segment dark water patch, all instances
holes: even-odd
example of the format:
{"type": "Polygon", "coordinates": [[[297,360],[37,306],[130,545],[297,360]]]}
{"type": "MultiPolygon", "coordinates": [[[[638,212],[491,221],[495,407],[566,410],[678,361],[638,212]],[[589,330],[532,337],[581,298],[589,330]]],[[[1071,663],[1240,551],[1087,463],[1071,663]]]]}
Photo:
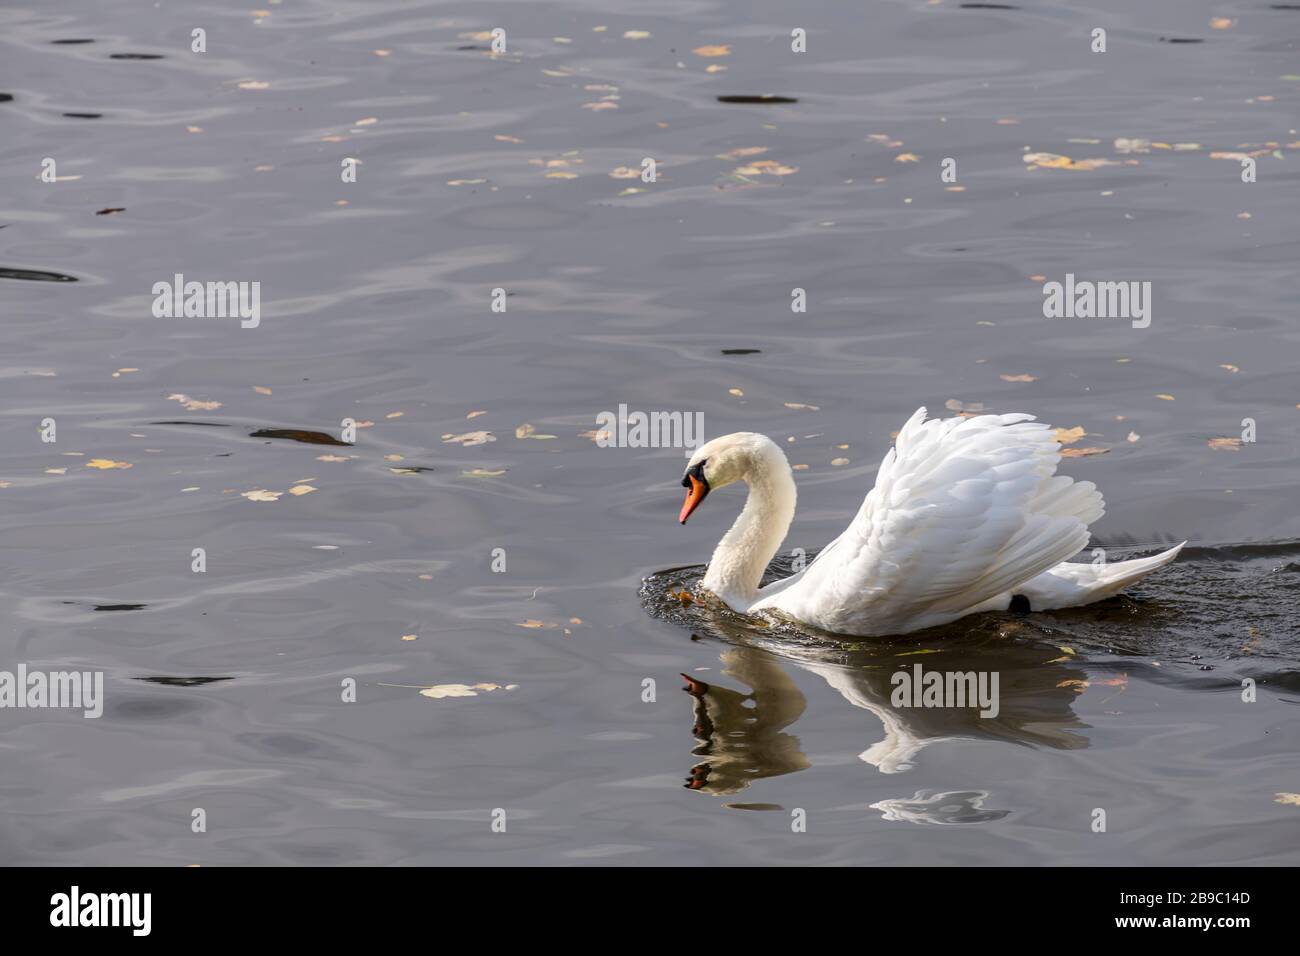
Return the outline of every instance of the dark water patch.
{"type": "Polygon", "coordinates": [[[1019,10],[1020,7],[1013,5],[993,3],[961,3],[958,8],[965,9],[1009,10],[1019,10]]]}
{"type": "Polygon", "coordinates": [[[727,803],[722,805],[729,809],[733,809],[753,811],[779,811],[784,809],[781,805],[772,803],[727,803]]]}
{"type": "Polygon", "coordinates": [[[761,354],[761,349],[745,348],[733,348],[731,349],[722,349],[720,354],[729,355],[740,355],[761,354]]]}
{"type": "Polygon", "coordinates": [[[118,53],[109,55],[109,59],[120,60],[159,60],[165,58],[163,55],[157,54],[123,53],[118,53]]]}
{"type": "Polygon", "coordinates": [[[130,611],[139,610],[147,608],[148,604],[107,604],[103,605],[97,605],[92,608],[96,611],[130,611]]]}
{"type": "Polygon", "coordinates": [[[1269,9],[1281,11],[1300,11],[1300,4],[1270,4],[1269,9]]]}
{"type": "Polygon", "coordinates": [[[63,282],[73,282],[78,281],[75,277],[60,273],[38,270],[33,270],[5,267],[0,267],[0,278],[14,279],[32,281],[63,282]]]}
{"type": "Polygon", "coordinates": [[[170,421],[159,421],[148,423],[152,425],[183,425],[213,427],[231,427],[228,423],[224,423],[209,421],[200,421],[172,420],[170,421]]]}
{"type": "Polygon", "coordinates": [[[88,119],[96,119],[101,118],[105,114],[100,113],[82,112],[64,112],[62,115],[67,118],[88,119]]]}
{"type": "Polygon", "coordinates": [[[351,445],[323,432],[298,429],[260,429],[251,433],[249,437],[288,440],[309,444],[351,447],[351,445]]]}
{"type": "Polygon", "coordinates": [[[406,466],[394,466],[390,469],[400,474],[432,472],[434,468],[430,466],[419,466],[410,465],[406,466]]]}
{"type": "Polygon", "coordinates": [[[69,38],[65,39],[59,39],[51,41],[51,44],[56,45],[66,45],[87,44],[95,42],[95,40],[87,38],[69,38]]]}
{"type": "Polygon", "coordinates": [[[0,93],[0,103],[9,102],[13,100],[13,95],[5,93],[0,93]]]}
{"type": "Polygon", "coordinates": [[[103,216],[110,215],[125,211],[125,207],[110,207],[99,210],[95,213],[98,216],[103,216]]]}
{"type": "Polygon", "coordinates": [[[135,680],[167,686],[190,687],[201,686],[211,683],[234,680],[229,676],[215,676],[211,677],[205,676],[180,677],[175,676],[147,676],[131,678],[135,680]]]}
{"type": "Polygon", "coordinates": [[[1158,41],[1173,44],[1199,44],[1204,42],[1203,38],[1160,37],[1158,41]]]}
{"type": "Polygon", "coordinates": [[[718,102],[728,104],[773,105],[782,104],[790,104],[798,102],[797,98],[775,95],[742,95],[720,95],[716,97],[718,102]]]}
{"type": "Polygon", "coordinates": [[[458,46],[454,49],[458,51],[489,51],[491,47],[475,44],[458,46]]]}

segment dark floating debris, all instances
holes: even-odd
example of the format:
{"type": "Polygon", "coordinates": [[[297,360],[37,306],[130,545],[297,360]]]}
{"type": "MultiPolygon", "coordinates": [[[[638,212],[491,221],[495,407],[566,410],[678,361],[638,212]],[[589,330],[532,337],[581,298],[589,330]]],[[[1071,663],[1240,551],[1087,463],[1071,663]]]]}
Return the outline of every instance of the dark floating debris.
{"type": "Polygon", "coordinates": [[[434,471],[434,467],[428,466],[404,465],[406,466],[391,466],[393,471],[405,474],[410,473],[422,473],[434,471]]]}
{"type": "Polygon", "coordinates": [[[753,348],[730,348],[726,349],[721,349],[721,353],[725,355],[739,355],[760,354],[762,350],[753,348]]]}
{"type": "Polygon", "coordinates": [[[86,38],[70,38],[68,39],[59,39],[51,41],[52,44],[57,45],[87,44],[95,42],[95,40],[86,38]]]}
{"type": "Polygon", "coordinates": [[[148,423],[152,425],[188,425],[212,427],[230,427],[229,423],[224,423],[209,421],[198,421],[172,420],[170,421],[159,421],[148,423]]]}
{"type": "Polygon", "coordinates": [[[203,676],[191,677],[159,676],[147,676],[132,678],[140,681],[169,686],[189,687],[200,686],[211,683],[234,680],[230,676],[208,677],[203,676]]]}
{"type": "Polygon", "coordinates": [[[101,216],[111,215],[117,213],[125,211],[125,207],[109,207],[95,212],[96,215],[101,216]]]}
{"type": "Polygon", "coordinates": [[[0,103],[12,101],[14,98],[12,94],[0,93],[0,103]]]}
{"type": "Polygon", "coordinates": [[[61,115],[68,118],[93,119],[102,118],[103,114],[101,113],[77,112],[66,112],[61,115]]]}
{"type": "Polygon", "coordinates": [[[250,433],[250,437],[260,438],[283,439],[312,444],[351,447],[351,445],[323,432],[297,429],[260,429],[254,432],[250,433]]]}
{"type": "Polygon", "coordinates": [[[781,805],[772,803],[760,803],[752,802],[750,803],[729,803],[722,805],[726,808],[740,810],[757,811],[778,811],[784,809],[781,805]]]}
{"type": "Polygon", "coordinates": [[[145,609],[149,605],[143,604],[108,604],[104,605],[95,605],[94,611],[131,611],[145,609]]]}
{"type": "Polygon", "coordinates": [[[789,104],[798,102],[797,98],[764,94],[762,95],[720,95],[716,97],[718,102],[732,104],[751,104],[764,105],[789,104]]]}
{"type": "Polygon", "coordinates": [[[979,9],[1002,10],[1018,10],[1020,7],[1013,5],[993,3],[962,3],[958,5],[962,9],[979,9]]]}
{"type": "Polygon", "coordinates": [[[456,50],[461,51],[486,51],[490,50],[490,47],[474,44],[464,45],[456,47],[456,50]]]}
{"type": "Polygon", "coordinates": [[[73,282],[78,281],[75,277],[59,273],[36,270],[32,270],[4,267],[0,267],[0,278],[15,279],[33,281],[64,282],[73,282]]]}
{"type": "Polygon", "coordinates": [[[121,60],[159,60],[165,57],[159,54],[120,53],[116,54],[110,54],[110,59],[121,60]]]}
{"type": "Polygon", "coordinates": [[[1199,38],[1194,38],[1160,37],[1158,41],[1174,44],[1196,44],[1203,43],[1205,39],[1199,38]]]}

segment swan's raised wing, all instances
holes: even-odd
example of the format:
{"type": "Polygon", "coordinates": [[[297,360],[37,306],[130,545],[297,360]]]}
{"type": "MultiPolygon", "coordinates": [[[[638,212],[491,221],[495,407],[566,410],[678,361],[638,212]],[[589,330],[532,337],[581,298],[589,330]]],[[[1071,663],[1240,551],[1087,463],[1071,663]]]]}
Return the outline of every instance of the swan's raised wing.
{"type": "Polygon", "coordinates": [[[1103,515],[1103,499],[1091,483],[1053,475],[1061,455],[1052,430],[1024,413],[926,421],[923,407],[910,418],[880,466],[875,484],[850,526],[793,581],[777,583],[752,608],[773,608],[833,632],[863,635],[900,633],[953,620],[1071,557],[1089,542],[1088,524],[1103,515]]]}

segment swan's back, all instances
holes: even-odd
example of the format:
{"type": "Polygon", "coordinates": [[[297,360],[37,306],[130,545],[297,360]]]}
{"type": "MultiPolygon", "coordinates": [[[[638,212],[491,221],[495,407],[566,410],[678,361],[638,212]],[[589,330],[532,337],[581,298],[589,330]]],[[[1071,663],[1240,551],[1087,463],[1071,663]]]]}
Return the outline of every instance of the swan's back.
{"type": "Polygon", "coordinates": [[[1053,430],[1024,413],[926,421],[923,407],[910,418],[880,466],[875,484],[850,526],[795,579],[766,588],[751,610],[772,608],[835,633],[865,635],[900,633],[951,621],[998,598],[1077,553],[1089,543],[1088,525],[1104,514],[1104,501],[1094,485],[1054,474],[1061,455],[1053,430]]]}

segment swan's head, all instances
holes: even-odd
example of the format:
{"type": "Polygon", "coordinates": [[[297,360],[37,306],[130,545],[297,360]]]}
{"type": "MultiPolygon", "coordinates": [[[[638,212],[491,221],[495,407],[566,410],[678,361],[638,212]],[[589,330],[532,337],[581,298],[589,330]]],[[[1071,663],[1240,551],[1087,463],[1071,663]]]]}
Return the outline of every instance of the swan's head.
{"type": "Polygon", "coordinates": [[[711,491],[738,481],[747,481],[768,466],[773,454],[784,461],[784,455],[771,439],[758,433],[738,432],[713,439],[696,450],[690,458],[681,482],[687,493],[678,519],[682,525],[711,491]]]}

